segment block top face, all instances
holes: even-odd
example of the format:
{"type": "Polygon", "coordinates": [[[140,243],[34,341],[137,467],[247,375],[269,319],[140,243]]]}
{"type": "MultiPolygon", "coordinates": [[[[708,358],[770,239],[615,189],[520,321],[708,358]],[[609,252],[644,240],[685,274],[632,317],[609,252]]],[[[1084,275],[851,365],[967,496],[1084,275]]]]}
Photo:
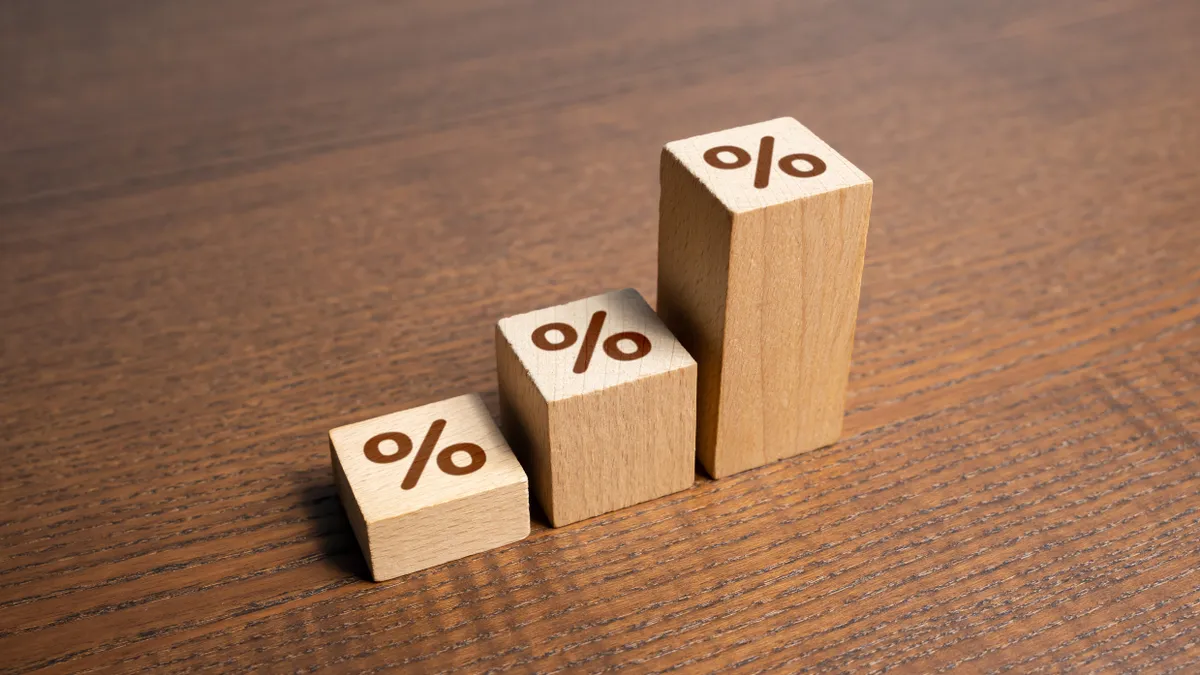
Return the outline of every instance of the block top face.
{"type": "Polygon", "coordinates": [[[667,143],[664,150],[672,155],[711,192],[732,214],[753,211],[854,185],[871,183],[871,179],[792,117],[785,117],[667,143]]]}
{"type": "Polygon", "coordinates": [[[470,394],[336,428],[329,432],[333,448],[365,520],[371,523],[508,485],[527,482],[526,475],[478,395],[470,394]]]}
{"type": "Polygon", "coordinates": [[[621,384],[683,368],[696,367],[693,358],[666,327],[638,292],[633,289],[626,289],[503,319],[498,324],[498,330],[511,347],[546,401],[560,400],[597,391],[621,384]]]}

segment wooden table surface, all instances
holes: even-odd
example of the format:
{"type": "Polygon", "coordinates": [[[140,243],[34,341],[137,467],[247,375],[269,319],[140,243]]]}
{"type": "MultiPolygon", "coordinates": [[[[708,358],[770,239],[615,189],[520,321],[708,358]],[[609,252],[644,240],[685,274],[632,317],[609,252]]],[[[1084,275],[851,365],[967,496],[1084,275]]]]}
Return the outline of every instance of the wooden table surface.
{"type": "Polygon", "coordinates": [[[560,671],[885,671],[1200,671],[1200,3],[1183,0],[905,2],[433,0],[408,2],[305,0],[77,3],[19,0],[0,7],[0,409],[4,463],[0,488],[0,669],[65,671],[170,669],[560,671]],[[666,141],[782,115],[797,116],[876,181],[844,437],[836,445],[635,507],[553,531],[539,514],[528,540],[386,583],[371,583],[333,488],[325,432],[336,426],[465,392],[481,392],[496,413],[493,323],[503,316],[630,285],[655,297],[658,152],[666,141]]]}

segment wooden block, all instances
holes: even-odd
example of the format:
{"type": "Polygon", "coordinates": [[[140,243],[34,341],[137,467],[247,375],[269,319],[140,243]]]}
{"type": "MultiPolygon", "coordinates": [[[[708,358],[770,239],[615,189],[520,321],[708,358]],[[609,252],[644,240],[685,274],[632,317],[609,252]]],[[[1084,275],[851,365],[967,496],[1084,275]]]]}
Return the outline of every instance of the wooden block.
{"type": "Polygon", "coordinates": [[[694,483],[696,363],[672,335],[637,291],[628,289],[500,320],[495,330],[502,427],[529,471],[532,489],[554,526],[561,526],[685,489],[694,483]]]}
{"type": "Polygon", "coordinates": [[[527,478],[479,396],[470,394],[333,429],[329,432],[333,470],[343,504],[375,580],[382,581],[524,539],[530,531],[527,478]]]}
{"type": "Polygon", "coordinates": [[[661,154],[658,301],[658,314],[699,362],[698,455],[711,476],[721,477],[832,443],[840,436],[862,274],[873,182],[795,119],[779,119],[668,143],[661,154]]]}

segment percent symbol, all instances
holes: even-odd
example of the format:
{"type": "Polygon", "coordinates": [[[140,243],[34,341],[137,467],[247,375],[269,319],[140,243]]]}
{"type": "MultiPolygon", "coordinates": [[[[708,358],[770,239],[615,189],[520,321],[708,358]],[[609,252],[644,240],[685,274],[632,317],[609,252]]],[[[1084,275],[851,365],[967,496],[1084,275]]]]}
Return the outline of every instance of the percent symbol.
{"type": "MultiPolygon", "coordinates": [[[[437,455],[437,464],[443,473],[457,476],[470,474],[480,469],[486,461],[486,454],[479,445],[471,443],[457,443],[442,449],[437,455]],[[464,466],[459,466],[454,463],[453,456],[457,452],[467,452],[471,462],[464,466]]],[[[408,456],[413,447],[411,438],[405,434],[397,432],[384,432],[373,437],[364,444],[364,454],[372,462],[383,464],[394,462],[408,456]],[[393,441],[397,447],[396,453],[384,455],[381,450],[381,444],[386,441],[393,441]]],[[[437,419],[431,425],[424,438],[420,447],[401,484],[402,489],[409,490],[415,487],[429,460],[446,425],[446,419],[437,419]]]]}
{"type": "MultiPolygon", "coordinates": [[[[784,156],[778,162],[779,169],[792,177],[805,178],[817,176],[825,172],[826,168],[824,161],[813,155],[805,153],[797,153],[784,156]],[[806,162],[812,167],[809,169],[798,169],[795,164],[798,160],[806,162]]],[[[744,149],[731,145],[713,147],[704,153],[704,160],[711,166],[718,169],[737,169],[747,166],[751,161],[751,155],[744,149]],[[721,157],[721,153],[727,153],[734,156],[734,161],[726,161],[721,157]]],[[[763,136],[760,142],[754,184],[755,188],[762,189],[768,186],[774,150],[775,137],[763,136]]]]}
{"type": "MultiPolygon", "coordinates": [[[[651,350],[651,341],[644,335],[638,332],[629,331],[612,334],[603,343],[603,348],[606,355],[615,360],[622,361],[632,361],[645,357],[651,350]],[[628,340],[636,346],[634,352],[623,352],[620,348],[621,340],[628,340]]],[[[532,341],[539,348],[546,351],[556,351],[568,348],[575,344],[578,338],[576,330],[568,324],[556,322],[541,326],[532,333],[532,341]],[[558,342],[551,342],[548,334],[553,331],[559,331],[563,339],[558,342]]],[[[574,365],[573,372],[581,374],[587,371],[599,340],[601,331],[607,315],[606,311],[597,311],[592,315],[585,333],[584,339],[574,365]]]]}

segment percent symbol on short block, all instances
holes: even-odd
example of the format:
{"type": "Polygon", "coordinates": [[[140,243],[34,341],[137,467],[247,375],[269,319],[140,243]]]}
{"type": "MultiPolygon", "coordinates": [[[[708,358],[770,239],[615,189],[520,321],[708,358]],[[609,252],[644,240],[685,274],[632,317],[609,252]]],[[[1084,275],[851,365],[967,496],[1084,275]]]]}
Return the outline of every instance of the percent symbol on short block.
{"type": "MultiPolygon", "coordinates": [[[[818,176],[826,171],[826,163],[816,156],[805,153],[797,153],[781,157],[778,163],[780,170],[793,177],[804,178],[818,176]],[[812,167],[808,169],[796,168],[796,161],[805,161],[812,167]]],[[[751,161],[751,155],[744,149],[730,144],[711,148],[705,152],[703,156],[706,163],[715,168],[732,170],[747,166],[751,161]],[[721,157],[722,152],[734,155],[734,161],[727,161],[721,157]]],[[[774,150],[775,137],[763,136],[760,142],[754,181],[754,186],[759,189],[768,187],[774,150]]]]}
{"type": "MultiPolygon", "coordinates": [[[[437,464],[443,473],[458,476],[472,473],[480,469],[486,461],[486,454],[479,445],[471,443],[457,443],[444,448],[438,453],[437,464]],[[453,456],[455,452],[465,452],[470,456],[470,462],[464,466],[459,466],[454,463],[453,456]]],[[[413,447],[411,438],[407,435],[399,432],[384,432],[373,437],[364,444],[364,454],[372,462],[383,464],[394,462],[408,456],[413,447]],[[398,448],[395,453],[385,455],[381,450],[381,444],[386,441],[393,441],[398,448]]],[[[446,425],[446,419],[437,419],[431,425],[424,438],[420,447],[401,484],[402,489],[409,490],[415,487],[433,453],[439,439],[446,425]]]]}
{"type": "MultiPolygon", "coordinates": [[[[610,335],[603,343],[603,350],[610,358],[620,361],[632,361],[645,357],[651,351],[651,342],[646,336],[637,332],[627,331],[610,335]],[[633,352],[623,352],[620,348],[621,340],[628,340],[636,346],[633,352]]],[[[556,351],[568,348],[575,344],[578,338],[576,330],[569,324],[558,322],[542,325],[532,333],[532,341],[539,348],[546,351],[556,351]],[[553,330],[561,333],[563,339],[558,342],[550,342],[549,335],[553,330]]],[[[581,374],[587,371],[598,343],[607,314],[605,311],[597,311],[592,315],[585,333],[584,339],[574,365],[573,372],[581,374]]]]}

